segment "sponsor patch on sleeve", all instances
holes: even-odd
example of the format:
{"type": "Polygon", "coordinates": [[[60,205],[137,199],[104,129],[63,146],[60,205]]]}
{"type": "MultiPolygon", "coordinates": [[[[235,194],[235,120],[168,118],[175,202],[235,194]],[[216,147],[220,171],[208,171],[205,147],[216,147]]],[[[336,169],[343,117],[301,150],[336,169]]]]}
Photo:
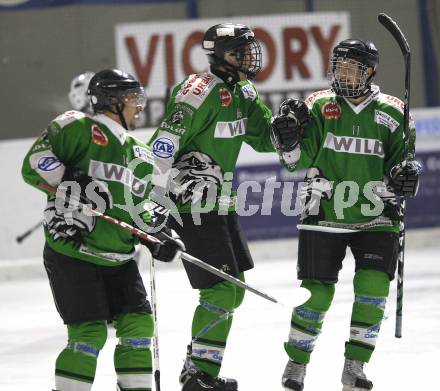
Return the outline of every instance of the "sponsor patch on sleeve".
{"type": "Polygon", "coordinates": [[[391,132],[392,133],[399,127],[400,123],[388,114],[384,112],[379,110],[375,110],[375,122],[388,128],[391,132]]]}
{"type": "Polygon", "coordinates": [[[166,159],[172,157],[175,151],[175,145],[173,141],[169,138],[167,137],[158,137],[154,142],[152,146],[153,152],[154,155],[160,158],[166,159]]]}
{"type": "Polygon", "coordinates": [[[252,85],[248,84],[241,87],[241,89],[243,94],[245,98],[250,99],[253,101],[256,99],[257,95],[252,85]]]}
{"type": "Polygon", "coordinates": [[[154,162],[154,158],[153,154],[148,148],[137,145],[135,146],[133,146],[133,150],[135,158],[139,158],[149,163],[149,164],[153,164],[154,162]]]}

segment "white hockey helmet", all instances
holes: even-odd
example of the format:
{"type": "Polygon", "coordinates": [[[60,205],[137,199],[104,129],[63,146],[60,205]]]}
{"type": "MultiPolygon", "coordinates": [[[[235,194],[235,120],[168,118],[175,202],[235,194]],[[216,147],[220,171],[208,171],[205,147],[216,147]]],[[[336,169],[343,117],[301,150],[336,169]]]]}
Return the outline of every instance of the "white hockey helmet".
{"type": "Polygon", "coordinates": [[[90,80],[94,76],[94,72],[85,72],[72,79],[70,89],[68,96],[71,105],[74,110],[83,111],[90,113],[92,112],[89,97],[87,93],[90,80]]]}

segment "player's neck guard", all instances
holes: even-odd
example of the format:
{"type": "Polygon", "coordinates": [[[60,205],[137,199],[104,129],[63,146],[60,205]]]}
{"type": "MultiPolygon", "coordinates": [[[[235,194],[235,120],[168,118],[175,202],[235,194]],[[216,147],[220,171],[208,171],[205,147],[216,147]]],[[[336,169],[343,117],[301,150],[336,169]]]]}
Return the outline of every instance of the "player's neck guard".
{"type": "MultiPolygon", "coordinates": [[[[240,78],[236,69],[228,69],[225,71],[218,69],[217,67],[211,66],[210,71],[215,75],[222,79],[226,84],[232,87],[234,87],[236,83],[240,81],[240,78]]],[[[225,64],[224,67],[226,68],[225,64]]]]}

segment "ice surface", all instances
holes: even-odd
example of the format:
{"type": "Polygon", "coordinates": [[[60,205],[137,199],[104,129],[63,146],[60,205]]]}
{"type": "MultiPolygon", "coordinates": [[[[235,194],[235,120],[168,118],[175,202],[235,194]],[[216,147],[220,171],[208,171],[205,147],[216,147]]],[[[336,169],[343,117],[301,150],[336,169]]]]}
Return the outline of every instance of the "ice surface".
{"type": "MultiPolygon", "coordinates": [[[[436,388],[440,347],[440,270],[439,247],[408,249],[406,254],[403,335],[402,339],[394,339],[395,285],[394,281],[376,351],[365,372],[375,383],[375,390],[404,391],[436,388]]],[[[53,371],[55,358],[65,344],[66,333],[53,304],[50,288],[46,279],[3,281],[0,288],[0,391],[50,390],[53,385],[53,371]]],[[[283,342],[288,336],[291,308],[273,304],[248,293],[243,304],[236,312],[221,374],[239,379],[240,391],[281,390],[280,379],[287,357],[283,349],[283,342]]],[[[162,391],[179,391],[178,379],[189,340],[192,312],[197,303],[197,292],[191,289],[182,267],[160,264],[156,273],[158,304],[161,381],[162,391]]],[[[339,390],[343,358],[344,343],[349,333],[349,321],[353,296],[351,284],[354,266],[353,258],[347,257],[332,307],[329,311],[306,377],[305,390],[339,390]]],[[[258,263],[255,269],[247,273],[247,281],[285,303],[293,303],[292,294],[297,286],[294,254],[291,259],[273,259],[258,263]]],[[[95,383],[93,390],[115,390],[115,377],[112,360],[113,348],[117,342],[111,329],[107,343],[100,355],[95,383]]],[[[147,291],[150,277],[143,273],[147,291]]]]}

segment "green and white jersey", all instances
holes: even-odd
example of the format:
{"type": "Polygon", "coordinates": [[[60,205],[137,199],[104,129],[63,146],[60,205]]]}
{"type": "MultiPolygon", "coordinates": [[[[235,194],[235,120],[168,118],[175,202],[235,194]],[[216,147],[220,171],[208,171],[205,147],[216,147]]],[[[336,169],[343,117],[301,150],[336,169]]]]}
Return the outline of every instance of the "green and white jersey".
{"type": "MultiPolygon", "coordinates": [[[[103,114],[90,117],[83,113],[75,111],[69,111],[54,119],[33,145],[25,157],[22,168],[23,179],[29,184],[38,188],[39,182],[45,182],[56,188],[61,182],[66,166],[78,168],[91,177],[107,186],[113,206],[104,213],[129,224],[137,224],[149,221],[149,213],[142,209],[150,189],[153,159],[151,150],[145,144],[128,134],[122,126],[103,114]],[[142,211],[136,216],[133,211],[138,204],[137,211],[142,211]]],[[[106,266],[118,265],[132,259],[134,254],[134,246],[138,243],[138,239],[127,231],[99,218],[90,217],[86,222],[86,228],[81,231],[81,242],[75,241],[70,238],[62,238],[45,228],[45,236],[48,244],[57,252],[79,259],[106,266]]],[[[50,211],[55,209],[47,207],[45,213],[45,220],[50,219],[50,211]]],[[[54,196],[48,193],[48,205],[53,205],[54,196]]]]}
{"type": "Polygon", "coordinates": [[[165,188],[170,180],[170,192],[180,212],[187,213],[191,212],[191,203],[195,204],[199,201],[212,203],[212,210],[235,210],[235,191],[230,192],[233,171],[243,142],[247,143],[259,152],[274,152],[270,137],[272,112],[261,100],[253,84],[249,81],[241,81],[231,88],[222,79],[211,73],[190,75],[174,88],[169,100],[165,118],[149,142],[155,158],[155,173],[152,184],[165,188]]]}
{"type": "MultiPolygon", "coordinates": [[[[318,229],[317,225],[345,229],[376,230],[398,232],[398,223],[385,216],[384,205],[378,195],[384,196],[384,182],[392,167],[402,161],[404,145],[403,136],[403,102],[395,97],[381,93],[378,86],[372,86],[372,92],[366,100],[356,106],[344,98],[338,97],[330,90],[317,91],[305,100],[311,112],[311,122],[305,130],[300,146],[290,157],[294,162],[293,166],[288,164],[288,159],[283,159],[289,170],[308,168],[304,186],[300,192],[303,203],[302,224],[307,225],[304,229],[318,229]]],[[[414,159],[415,130],[413,121],[410,120],[408,159],[414,159]]]]}

